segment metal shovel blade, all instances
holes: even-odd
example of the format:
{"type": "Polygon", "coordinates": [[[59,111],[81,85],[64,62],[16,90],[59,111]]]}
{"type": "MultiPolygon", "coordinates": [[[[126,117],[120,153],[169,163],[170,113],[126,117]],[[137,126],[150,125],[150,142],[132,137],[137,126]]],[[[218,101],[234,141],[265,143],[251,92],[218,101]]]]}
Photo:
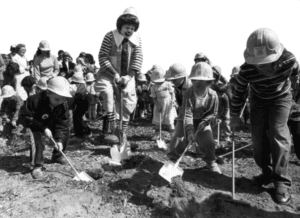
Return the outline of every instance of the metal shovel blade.
{"type": "Polygon", "coordinates": [[[164,140],[158,139],[155,141],[157,142],[157,146],[162,149],[167,150],[167,146],[164,140]]]}
{"type": "Polygon", "coordinates": [[[159,175],[169,182],[170,184],[171,182],[173,177],[180,176],[180,177],[182,176],[184,172],[181,168],[177,166],[173,163],[169,161],[167,161],[159,171],[159,175]]]}
{"type": "Polygon", "coordinates": [[[126,148],[126,143],[123,143],[123,145],[121,145],[120,151],[117,145],[113,145],[110,150],[111,159],[110,162],[111,164],[120,165],[121,165],[121,161],[124,159],[128,158],[128,152],[126,148]]]}
{"type": "Polygon", "coordinates": [[[84,172],[81,172],[77,174],[73,179],[73,180],[80,181],[90,182],[94,181],[94,179],[88,175],[88,174],[84,172]]]}

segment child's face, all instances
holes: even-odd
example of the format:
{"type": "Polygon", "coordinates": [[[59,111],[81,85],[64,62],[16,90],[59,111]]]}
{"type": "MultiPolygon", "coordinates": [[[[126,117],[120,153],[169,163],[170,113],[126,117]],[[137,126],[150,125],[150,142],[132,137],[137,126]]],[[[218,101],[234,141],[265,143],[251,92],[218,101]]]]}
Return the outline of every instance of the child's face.
{"type": "Polygon", "coordinates": [[[134,33],[135,29],[135,28],[134,26],[129,24],[124,24],[126,25],[123,25],[120,32],[121,34],[122,35],[127,38],[128,38],[134,33]]]}
{"type": "Polygon", "coordinates": [[[63,103],[65,99],[65,97],[55,94],[57,93],[50,92],[52,93],[48,93],[49,100],[51,105],[54,107],[55,107],[63,103]]]}
{"type": "Polygon", "coordinates": [[[207,81],[203,80],[192,80],[193,87],[197,89],[204,89],[209,86],[209,82],[208,84],[207,81]]]}
{"type": "Polygon", "coordinates": [[[174,85],[176,87],[180,87],[178,86],[182,85],[182,83],[183,83],[185,78],[177,78],[179,79],[171,80],[171,81],[174,85]]]}

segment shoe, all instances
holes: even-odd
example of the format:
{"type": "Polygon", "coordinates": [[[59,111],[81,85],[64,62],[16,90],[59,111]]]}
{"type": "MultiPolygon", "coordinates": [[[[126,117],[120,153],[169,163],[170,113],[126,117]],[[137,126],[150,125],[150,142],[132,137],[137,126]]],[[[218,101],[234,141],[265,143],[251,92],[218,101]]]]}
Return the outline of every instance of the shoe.
{"type": "Polygon", "coordinates": [[[288,204],[291,200],[291,195],[289,189],[290,188],[282,187],[276,187],[275,190],[274,197],[274,201],[278,204],[285,205],[283,204],[288,204]]]}
{"type": "Polygon", "coordinates": [[[119,139],[116,135],[112,134],[110,134],[104,137],[104,141],[108,144],[118,144],[119,143],[119,139]]]}
{"type": "Polygon", "coordinates": [[[32,170],[31,174],[34,180],[35,179],[42,179],[44,177],[44,173],[42,171],[42,167],[36,167],[32,170]]]}
{"type": "Polygon", "coordinates": [[[215,162],[211,163],[207,163],[205,167],[205,169],[209,170],[210,171],[215,172],[219,174],[223,174],[222,173],[217,163],[215,162]]]}
{"type": "Polygon", "coordinates": [[[68,163],[66,159],[62,156],[57,157],[53,156],[52,157],[51,161],[54,163],[58,163],[62,165],[67,165],[68,163]]]}
{"type": "Polygon", "coordinates": [[[252,184],[262,187],[263,186],[270,185],[268,184],[272,183],[272,176],[270,175],[265,174],[261,174],[257,176],[254,176],[252,180],[252,184]]]}

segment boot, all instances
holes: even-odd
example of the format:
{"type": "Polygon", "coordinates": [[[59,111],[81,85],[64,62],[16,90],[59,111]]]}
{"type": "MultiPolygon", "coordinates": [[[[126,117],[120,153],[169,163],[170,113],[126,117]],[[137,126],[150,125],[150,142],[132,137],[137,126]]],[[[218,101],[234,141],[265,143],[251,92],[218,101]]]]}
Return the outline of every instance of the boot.
{"type": "Polygon", "coordinates": [[[106,136],[105,135],[104,141],[109,144],[117,144],[119,143],[119,139],[116,135],[115,133],[116,131],[115,125],[115,121],[111,121],[113,122],[110,122],[111,129],[111,133],[106,136]]]}

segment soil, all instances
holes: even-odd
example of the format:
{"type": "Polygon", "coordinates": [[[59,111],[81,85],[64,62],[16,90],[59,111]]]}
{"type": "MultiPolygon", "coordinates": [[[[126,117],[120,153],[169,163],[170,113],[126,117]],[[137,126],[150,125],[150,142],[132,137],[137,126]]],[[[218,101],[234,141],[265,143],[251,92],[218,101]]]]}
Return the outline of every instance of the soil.
{"type": "MultiPolygon", "coordinates": [[[[109,165],[110,146],[105,145],[100,134],[101,121],[90,122],[93,132],[93,136],[83,141],[71,138],[66,154],[79,172],[84,171],[94,178],[94,182],[73,181],[74,173],[69,165],[61,165],[51,163],[52,148],[47,145],[44,153],[45,163],[44,168],[45,178],[40,180],[32,179],[29,166],[29,140],[27,134],[17,134],[10,141],[0,140],[0,217],[33,218],[58,218],[93,217],[136,218],[147,217],[209,218],[213,217],[230,218],[250,217],[267,218],[287,218],[300,217],[300,170],[299,163],[293,152],[291,154],[289,172],[293,179],[292,200],[288,205],[277,205],[272,199],[272,185],[262,188],[254,186],[250,181],[253,176],[260,174],[260,170],[253,161],[251,146],[235,153],[235,199],[232,198],[232,159],[230,154],[219,161],[223,174],[212,173],[203,169],[204,164],[200,155],[194,154],[194,148],[190,149],[179,165],[184,171],[183,176],[174,178],[170,184],[157,173],[167,159],[164,151],[156,147],[156,142],[151,141],[153,130],[149,120],[138,120],[131,122],[127,136],[130,143],[138,145],[138,149],[120,166],[109,165]]],[[[241,130],[236,133],[235,144],[237,149],[252,142],[248,130],[241,130]]],[[[217,155],[221,155],[231,151],[232,146],[221,138],[220,145],[216,151],[217,155]]],[[[169,143],[169,134],[163,130],[163,136],[166,142],[169,143]]],[[[46,138],[44,143],[49,144],[46,138]]]]}

